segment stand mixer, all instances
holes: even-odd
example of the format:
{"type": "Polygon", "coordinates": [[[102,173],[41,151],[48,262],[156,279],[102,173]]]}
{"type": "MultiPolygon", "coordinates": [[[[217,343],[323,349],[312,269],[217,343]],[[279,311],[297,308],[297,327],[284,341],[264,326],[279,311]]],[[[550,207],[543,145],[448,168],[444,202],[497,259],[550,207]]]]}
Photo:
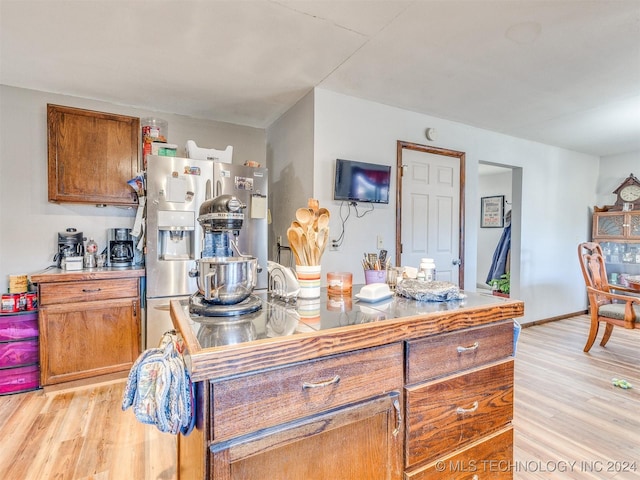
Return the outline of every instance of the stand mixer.
{"type": "Polygon", "coordinates": [[[198,291],[191,296],[189,303],[190,313],[211,317],[225,317],[241,315],[258,311],[262,306],[261,299],[251,293],[256,284],[258,267],[256,257],[242,254],[238,249],[236,240],[242,228],[245,205],[232,195],[220,195],[202,203],[199,209],[198,221],[203,229],[204,239],[201,257],[197,262],[197,268],[189,272],[190,276],[197,278],[198,291]]]}

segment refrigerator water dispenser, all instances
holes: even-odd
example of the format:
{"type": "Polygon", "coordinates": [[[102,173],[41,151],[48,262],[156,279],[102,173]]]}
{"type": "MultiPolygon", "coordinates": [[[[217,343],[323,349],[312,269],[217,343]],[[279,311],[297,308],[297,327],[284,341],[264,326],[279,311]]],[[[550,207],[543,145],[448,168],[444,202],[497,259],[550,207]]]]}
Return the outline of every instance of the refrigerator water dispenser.
{"type": "Polygon", "coordinates": [[[194,249],[195,221],[195,212],[187,211],[158,211],[158,249],[159,259],[164,260],[188,260],[195,259],[194,249]]]}

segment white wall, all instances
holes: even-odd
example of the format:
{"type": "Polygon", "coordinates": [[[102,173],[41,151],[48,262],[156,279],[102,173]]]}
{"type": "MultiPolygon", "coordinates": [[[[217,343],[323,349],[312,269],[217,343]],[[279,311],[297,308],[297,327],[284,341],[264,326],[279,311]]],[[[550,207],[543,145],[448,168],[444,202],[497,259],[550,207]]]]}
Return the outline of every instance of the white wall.
{"type": "MultiPolygon", "coordinates": [[[[315,89],[314,196],[332,211],[331,227],[332,233],[340,231],[339,204],[332,200],[333,166],[337,157],[396,165],[396,140],[427,144],[423,131],[428,127],[437,128],[438,136],[435,146],[466,152],[465,287],[472,291],[475,287],[479,216],[478,161],[522,167],[521,252],[520,285],[517,297],[525,301],[524,323],[583,310],[587,307],[583,282],[577,263],[576,245],[589,237],[590,207],[594,203],[599,163],[599,158],[492,132],[323,90],[315,89]]],[[[342,248],[338,252],[327,251],[322,261],[323,271],[346,270],[354,272],[354,282],[364,282],[360,262],[363,252],[375,250],[375,235],[382,235],[389,254],[395,256],[395,204],[386,206],[376,206],[374,212],[361,218],[351,217],[346,224],[346,236],[342,248]]]]}
{"type": "MultiPolygon", "coordinates": [[[[480,285],[484,288],[489,288],[486,282],[495,250],[504,230],[503,228],[478,228],[477,257],[477,271],[476,284],[480,285]]],[[[504,173],[500,173],[484,175],[479,176],[478,183],[479,195],[478,199],[489,196],[505,195],[505,214],[512,209],[512,173],[510,169],[504,169],[504,173]]]]}
{"type": "Polygon", "coordinates": [[[601,207],[614,204],[617,196],[612,193],[632,172],[635,177],[640,179],[640,151],[630,152],[631,153],[603,157],[601,158],[600,173],[598,180],[597,189],[596,206],[601,207]]]}
{"type": "MultiPolygon", "coordinates": [[[[289,245],[286,235],[287,229],[295,218],[295,212],[297,208],[307,206],[308,198],[312,196],[314,176],[313,167],[313,125],[314,93],[310,92],[294,106],[290,109],[267,129],[267,154],[270,173],[270,188],[269,203],[272,213],[272,224],[269,235],[270,258],[276,259],[277,234],[281,236],[283,245],[289,245]]],[[[288,266],[290,257],[283,254],[281,261],[288,266]]]]}
{"type": "Polygon", "coordinates": [[[37,272],[51,265],[57,246],[57,233],[68,227],[75,227],[87,237],[93,236],[101,250],[106,245],[106,229],[116,227],[132,227],[135,210],[116,207],[97,208],[92,206],[47,203],[47,137],[46,104],[50,103],[138,117],[157,116],[168,121],[169,142],[179,145],[179,155],[184,155],[185,140],[194,139],[199,146],[222,149],[229,145],[234,145],[234,163],[243,163],[249,159],[266,164],[266,143],[264,130],[218,122],[189,118],[168,113],[145,111],[129,107],[84,99],[4,86],[0,86],[0,288],[4,293],[8,287],[8,275],[37,272]]]}

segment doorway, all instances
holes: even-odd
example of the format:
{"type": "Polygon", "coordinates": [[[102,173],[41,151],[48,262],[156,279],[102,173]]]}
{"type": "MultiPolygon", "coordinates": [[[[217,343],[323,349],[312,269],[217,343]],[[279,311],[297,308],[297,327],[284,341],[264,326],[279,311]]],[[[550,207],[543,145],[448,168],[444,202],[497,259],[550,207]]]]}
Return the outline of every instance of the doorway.
{"type": "Polygon", "coordinates": [[[504,209],[503,214],[504,224],[497,228],[478,228],[477,254],[476,287],[478,291],[490,291],[491,287],[487,283],[489,276],[495,276],[496,268],[495,257],[503,252],[498,252],[507,234],[507,228],[510,242],[507,267],[510,274],[510,295],[517,298],[519,294],[520,258],[520,232],[522,177],[522,168],[480,161],[478,167],[478,205],[484,197],[504,196],[504,209]]]}
{"type": "Polygon", "coordinates": [[[464,289],[464,209],[465,153],[436,147],[406,142],[397,141],[396,205],[396,265],[418,266],[421,257],[435,258],[438,280],[449,281],[464,289]]]}

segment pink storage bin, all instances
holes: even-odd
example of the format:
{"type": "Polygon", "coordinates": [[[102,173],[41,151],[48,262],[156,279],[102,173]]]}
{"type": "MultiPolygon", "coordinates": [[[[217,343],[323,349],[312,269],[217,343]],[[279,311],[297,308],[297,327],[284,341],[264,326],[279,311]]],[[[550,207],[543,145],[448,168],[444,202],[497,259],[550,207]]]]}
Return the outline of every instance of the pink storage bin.
{"type": "Polygon", "coordinates": [[[39,387],[39,368],[37,364],[29,366],[0,370],[0,395],[22,392],[38,389],[39,387]]]}
{"type": "Polygon", "coordinates": [[[38,337],[38,315],[37,311],[24,311],[26,312],[0,315],[0,341],[14,340],[34,337],[38,337]]]}
{"type": "Polygon", "coordinates": [[[22,365],[38,363],[39,359],[38,340],[34,339],[30,340],[15,342],[4,342],[0,343],[0,368],[12,367],[22,365]]]}

